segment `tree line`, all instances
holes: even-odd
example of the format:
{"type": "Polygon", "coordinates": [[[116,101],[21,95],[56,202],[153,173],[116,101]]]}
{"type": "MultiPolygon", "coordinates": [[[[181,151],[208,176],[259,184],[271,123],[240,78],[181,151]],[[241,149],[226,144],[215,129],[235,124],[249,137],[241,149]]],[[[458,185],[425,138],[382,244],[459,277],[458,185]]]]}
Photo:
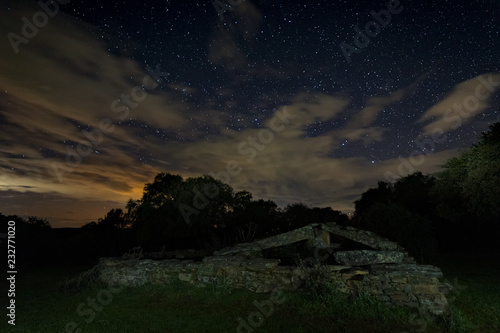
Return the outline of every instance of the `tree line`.
{"type": "Polygon", "coordinates": [[[86,229],[117,229],[128,228],[134,230],[138,243],[146,250],[190,248],[213,250],[243,242],[251,242],[256,239],[271,236],[313,223],[324,222],[335,222],[346,225],[349,220],[347,215],[331,208],[310,207],[302,203],[289,204],[281,209],[273,200],[254,199],[249,191],[234,191],[232,187],[210,176],[193,177],[184,179],[179,175],[167,173],[158,173],[153,182],[145,185],[142,198],[138,200],[129,200],[125,210],[113,209],[97,222],[82,226],[86,229]]]}
{"type": "Polygon", "coordinates": [[[444,163],[442,171],[427,175],[417,172],[401,178],[392,183],[383,181],[378,182],[377,187],[365,191],[359,200],[355,201],[355,215],[352,222],[355,226],[374,231],[383,236],[396,240],[419,259],[432,259],[438,251],[452,251],[458,249],[476,250],[498,248],[500,233],[500,122],[489,126],[489,131],[481,135],[479,142],[463,152],[457,157],[450,158],[444,163]]]}
{"type": "Polygon", "coordinates": [[[62,228],[52,230],[48,221],[34,217],[23,219],[17,216],[5,216],[0,213],[0,223],[15,220],[18,227],[20,257],[30,261],[85,259],[119,255],[131,248],[139,245],[146,251],[172,250],[186,248],[213,250],[278,234],[313,223],[332,222],[370,230],[399,243],[419,260],[431,259],[440,251],[451,251],[455,249],[497,247],[500,234],[500,123],[494,123],[488,132],[482,134],[478,143],[445,162],[443,170],[435,174],[412,173],[393,182],[379,181],[376,187],[366,190],[355,203],[355,212],[352,218],[332,208],[310,207],[302,203],[289,204],[282,209],[272,200],[254,199],[249,191],[236,191],[230,186],[208,175],[188,178],[166,172],[157,174],[153,181],[145,185],[141,199],[129,199],[125,209],[111,209],[105,216],[78,229],[62,228]]]}

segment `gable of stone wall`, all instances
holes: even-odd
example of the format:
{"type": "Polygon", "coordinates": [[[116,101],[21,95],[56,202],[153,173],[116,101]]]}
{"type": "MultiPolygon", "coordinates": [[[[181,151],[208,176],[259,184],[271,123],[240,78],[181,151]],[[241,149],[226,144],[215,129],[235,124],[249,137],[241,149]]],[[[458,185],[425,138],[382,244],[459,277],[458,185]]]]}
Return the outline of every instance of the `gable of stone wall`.
{"type": "Polygon", "coordinates": [[[374,250],[338,251],[332,254],[341,265],[331,265],[327,266],[330,271],[330,281],[339,292],[353,295],[369,294],[385,302],[401,306],[419,307],[435,314],[442,314],[447,311],[448,305],[445,295],[450,290],[450,286],[439,281],[442,276],[441,269],[428,265],[419,265],[397,244],[370,232],[347,227],[341,227],[329,222],[329,224],[314,224],[276,236],[252,243],[242,244],[216,252],[212,256],[206,257],[200,262],[174,259],[160,260],[124,260],[116,258],[102,258],[96,268],[100,278],[106,284],[130,286],[140,286],[146,284],[168,284],[177,280],[183,281],[197,287],[203,287],[222,280],[231,287],[245,289],[255,292],[270,292],[277,289],[288,290],[296,290],[303,282],[303,272],[295,266],[280,266],[280,259],[262,258],[262,250],[308,240],[317,246],[327,247],[330,235],[346,238],[367,246],[374,250]]]}

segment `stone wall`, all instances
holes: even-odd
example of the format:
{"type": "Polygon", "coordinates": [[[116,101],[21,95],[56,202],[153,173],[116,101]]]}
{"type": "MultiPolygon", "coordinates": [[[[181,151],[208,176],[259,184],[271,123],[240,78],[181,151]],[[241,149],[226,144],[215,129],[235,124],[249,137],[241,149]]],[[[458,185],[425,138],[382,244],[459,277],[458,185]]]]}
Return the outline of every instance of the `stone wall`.
{"type": "Polygon", "coordinates": [[[164,260],[138,259],[125,260],[117,258],[102,258],[96,268],[100,280],[105,283],[129,286],[138,286],[146,284],[166,284],[179,280],[200,287],[222,282],[234,288],[241,288],[256,292],[270,292],[275,289],[294,290],[300,287],[304,278],[304,270],[297,267],[280,265],[281,260],[277,258],[264,258],[262,254],[264,250],[285,246],[306,240],[307,245],[328,249],[329,255],[335,258],[336,264],[326,266],[330,273],[330,281],[341,293],[354,294],[366,293],[392,304],[411,307],[419,307],[438,315],[447,312],[448,307],[445,295],[452,287],[439,281],[442,276],[441,269],[427,265],[418,265],[399,245],[370,232],[328,223],[329,224],[314,224],[256,242],[242,244],[216,252],[200,261],[169,259],[164,260]],[[345,250],[342,246],[343,240],[358,243],[362,249],[345,250]]]}

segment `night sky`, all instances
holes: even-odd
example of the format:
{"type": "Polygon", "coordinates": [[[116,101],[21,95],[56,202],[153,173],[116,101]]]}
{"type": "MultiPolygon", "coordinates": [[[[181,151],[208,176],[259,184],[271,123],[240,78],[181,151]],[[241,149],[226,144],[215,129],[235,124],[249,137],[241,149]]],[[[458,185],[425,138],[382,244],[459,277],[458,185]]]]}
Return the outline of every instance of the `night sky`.
{"type": "Polygon", "coordinates": [[[256,198],[271,199],[281,206],[297,202],[349,212],[363,192],[389,176],[403,176],[415,170],[435,173],[446,159],[471,146],[500,116],[500,3],[496,1],[287,1],[221,0],[217,9],[210,0],[190,1],[62,1],[57,7],[47,6],[48,15],[36,1],[1,1],[0,31],[0,213],[47,218],[53,227],[77,227],[104,216],[111,208],[123,208],[129,198],[140,199],[143,187],[160,171],[190,177],[230,170],[234,173],[225,181],[236,190],[249,190],[256,198]]]}

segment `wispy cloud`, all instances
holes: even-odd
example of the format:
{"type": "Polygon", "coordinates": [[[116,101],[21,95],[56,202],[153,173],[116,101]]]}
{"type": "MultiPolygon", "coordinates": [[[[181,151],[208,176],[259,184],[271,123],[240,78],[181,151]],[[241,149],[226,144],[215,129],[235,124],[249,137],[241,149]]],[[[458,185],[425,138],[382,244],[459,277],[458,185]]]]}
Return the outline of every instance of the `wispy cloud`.
{"type": "Polygon", "coordinates": [[[495,91],[500,88],[500,74],[496,73],[487,73],[467,80],[458,84],[440,101],[426,111],[418,121],[418,123],[426,123],[421,134],[422,136],[430,135],[437,130],[444,132],[448,132],[456,129],[462,125],[469,122],[484,110],[491,106],[491,101],[495,91]]]}
{"type": "MultiPolygon", "coordinates": [[[[235,100],[221,107],[209,101],[196,106],[184,94],[197,94],[196,88],[187,87],[182,83],[170,83],[161,89],[147,90],[147,97],[130,110],[126,119],[119,119],[110,107],[113,101],[141,86],[143,78],[148,75],[142,65],[130,59],[109,54],[104,44],[94,38],[80,22],[60,14],[33,40],[17,54],[0,53],[0,114],[5,124],[0,133],[0,194],[7,204],[0,209],[12,214],[53,216],[58,211],[59,224],[83,222],[102,216],[114,205],[124,205],[129,198],[139,198],[145,183],[151,181],[158,172],[167,171],[189,177],[224,170],[228,161],[235,160],[243,170],[229,184],[238,190],[249,190],[257,197],[273,199],[281,204],[298,201],[347,211],[352,209],[354,199],[370,186],[383,179],[384,172],[399,165],[399,160],[395,159],[373,164],[364,157],[338,158],[334,154],[344,138],[365,143],[383,142],[386,129],[374,126],[382,110],[400,102],[415,90],[418,81],[386,95],[368,97],[363,108],[352,109],[350,98],[340,93],[336,95],[301,92],[261,121],[262,128],[251,127],[236,129],[227,126],[229,110],[243,101],[235,100]],[[103,135],[102,142],[60,181],[54,175],[53,162],[65,166],[69,148],[73,149],[85,137],[81,130],[97,129],[102,118],[111,118],[115,130],[103,135]],[[239,148],[241,144],[259,136],[263,129],[273,127],[272,120],[285,109],[294,117],[251,159],[239,148]],[[332,130],[313,136],[309,135],[308,128],[318,122],[333,122],[342,117],[346,125],[340,129],[332,130]],[[217,135],[205,136],[205,123],[210,123],[217,135]],[[154,133],[156,128],[172,137],[168,141],[154,133]]],[[[220,25],[214,32],[214,42],[208,46],[208,58],[215,64],[241,70],[247,65],[246,55],[236,43],[235,34],[256,33],[263,17],[250,2],[246,1],[235,9],[235,15],[242,15],[244,30],[226,31],[220,25]]],[[[421,168],[425,170],[435,168],[448,153],[435,153],[421,168]]],[[[444,110],[439,104],[427,112],[423,119],[443,114],[444,110]]],[[[452,95],[466,96],[471,90],[460,85],[452,95]]],[[[228,97],[235,91],[229,84],[218,91],[228,97]]],[[[1,25],[0,34],[5,35],[11,25],[20,22],[12,21],[1,25]]],[[[1,50],[10,49],[7,39],[0,39],[1,50]]],[[[260,74],[278,77],[278,73],[257,70],[260,74]]]]}
{"type": "Polygon", "coordinates": [[[248,61],[245,49],[250,49],[256,34],[259,30],[263,20],[262,14],[256,6],[249,0],[241,2],[239,5],[232,7],[234,10],[226,15],[235,15],[234,19],[220,22],[215,26],[208,43],[208,60],[213,64],[222,67],[225,71],[230,73],[236,71],[254,71],[248,67],[248,61]],[[238,24],[231,23],[235,20],[239,20],[238,24]],[[242,41],[237,41],[242,38],[242,41]]]}

